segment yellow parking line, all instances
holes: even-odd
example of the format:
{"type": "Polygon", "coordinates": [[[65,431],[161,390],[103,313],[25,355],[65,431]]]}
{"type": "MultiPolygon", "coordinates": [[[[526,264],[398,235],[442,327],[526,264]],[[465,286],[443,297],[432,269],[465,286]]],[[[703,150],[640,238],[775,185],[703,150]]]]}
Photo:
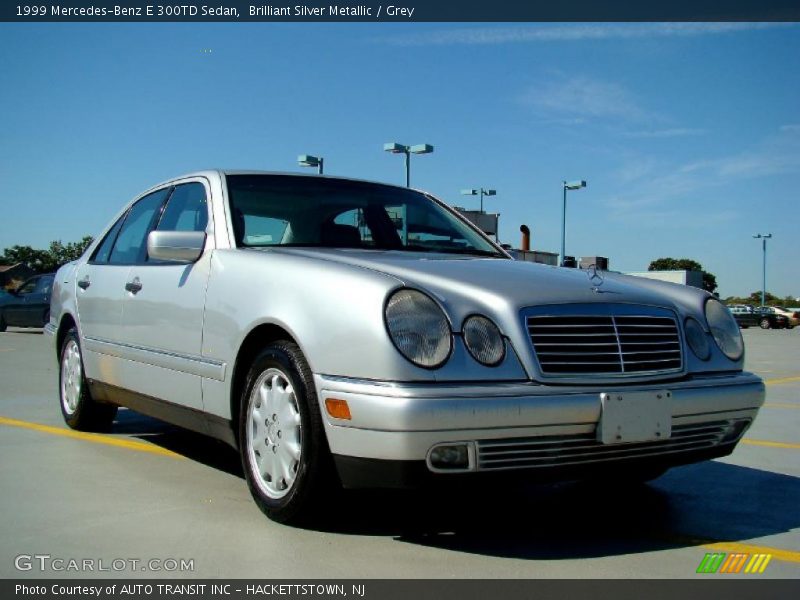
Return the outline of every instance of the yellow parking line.
{"type": "Polygon", "coordinates": [[[14,351],[14,349],[10,348],[0,348],[0,352],[7,352],[14,351]]]}
{"type": "Polygon", "coordinates": [[[778,403],[768,402],[763,405],[766,407],[778,408],[795,409],[800,409],[800,404],[778,403]]]}
{"type": "Polygon", "coordinates": [[[791,376],[793,377],[775,378],[777,379],[765,380],[765,385],[771,385],[787,383],[796,382],[800,382],[800,376],[791,376]]]}
{"type": "Polygon", "coordinates": [[[800,444],[796,444],[788,443],[767,441],[763,440],[743,439],[740,443],[751,445],[770,447],[782,448],[791,449],[800,449],[800,444]]]}
{"type": "Polygon", "coordinates": [[[0,416],[0,425],[12,426],[65,437],[138,451],[176,458],[185,458],[181,455],[158,446],[134,440],[113,437],[100,434],[82,432],[4,417],[0,416]]]}

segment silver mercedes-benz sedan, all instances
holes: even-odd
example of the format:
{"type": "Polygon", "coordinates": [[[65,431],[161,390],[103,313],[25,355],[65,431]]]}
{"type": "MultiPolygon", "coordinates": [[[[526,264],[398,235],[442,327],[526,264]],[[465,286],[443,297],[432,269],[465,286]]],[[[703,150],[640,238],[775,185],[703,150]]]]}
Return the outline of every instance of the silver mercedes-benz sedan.
{"type": "Polygon", "coordinates": [[[284,523],[307,515],[327,498],[328,487],[403,487],[512,478],[524,481],[605,477],[617,480],[652,480],[670,467],[730,454],[764,401],[764,382],[743,370],[744,345],[735,320],[719,301],[702,290],[595,270],[584,271],[516,261],[447,205],[420,191],[352,179],[255,172],[203,171],[158,184],[128,204],[79,260],[58,270],[47,331],[54,337],[60,368],[60,406],[67,424],[81,430],[108,430],[120,405],[226,441],[240,451],[248,486],[262,511],[284,523]]]}

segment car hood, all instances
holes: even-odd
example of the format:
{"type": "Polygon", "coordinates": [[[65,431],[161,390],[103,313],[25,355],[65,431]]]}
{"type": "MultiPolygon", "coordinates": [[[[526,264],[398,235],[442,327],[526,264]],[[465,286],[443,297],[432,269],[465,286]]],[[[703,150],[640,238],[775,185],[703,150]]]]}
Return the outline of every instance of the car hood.
{"type": "Polygon", "coordinates": [[[558,267],[522,261],[443,254],[394,251],[372,251],[341,249],[315,249],[281,248],[273,251],[355,266],[391,275],[409,286],[422,288],[438,296],[445,302],[452,301],[454,295],[471,298],[490,306],[500,303],[520,308],[535,305],[573,303],[631,303],[652,305],[675,309],[676,303],[660,289],[655,290],[638,284],[639,280],[607,272],[600,272],[594,282],[590,280],[588,271],[558,267]]]}

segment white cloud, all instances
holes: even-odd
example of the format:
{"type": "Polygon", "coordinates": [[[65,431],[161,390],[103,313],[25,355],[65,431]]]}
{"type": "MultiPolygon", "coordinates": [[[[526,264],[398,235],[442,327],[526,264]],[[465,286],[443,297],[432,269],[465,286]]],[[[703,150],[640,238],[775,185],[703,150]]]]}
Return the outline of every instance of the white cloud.
{"type": "Polygon", "coordinates": [[[491,45],[513,43],[562,42],[590,40],[631,39],[659,37],[683,37],[726,34],[744,31],[769,29],[779,27],[790,27],[794,25],[790,23],[760,23],[731,22],[727,23],[655,23],[546,25],[511,27],[491,27],[448,29],[412,34],[380,38],[381,42],[405,46],[448,45],[491,45]]]}
{"type": "MultiPolygon", "coordinates": [[[[800,174],[800,141],[784,129],[784,133],[769,137],[751,149],[730,155],[671,166],[656,162],[651,158],[642,158],[630,161],[616,172],[621,187],[625,193],[607,200],[606,204],[617,218],[649,218],[658,213],[659,208],[673,202],[684,200],[690,201],[701,196],[704,190],[725,186],[741,180],[788,174],[800,174]]],[[[721,218],[731,218],[726,214],[721,218]]]]}
{"type": "Polygon", "coordinates": [[[571,78],[562,77],[555,81],[533,86],[520,97],[521,102],[531,107],[540,114],[557,115],[568,120],[607,117],[629,120],[640,120],[654,117],[641,107],[634,96],[625,88],[615,83],[580,76],[571,78]]]}
{"type": "Polygon", "coordinates": [[[635,138],[668,138],[704,135],[708,131],[704,129],[692,128],[669,128],[671,129],[649,130],[629,132],[624,134],[626,137],[635,138]]]}
{"type": "Polygon", "coordinates": [[[780,132],[791,133],[800,133],[800,124],[788,124],[780,126],[780,132]]]}

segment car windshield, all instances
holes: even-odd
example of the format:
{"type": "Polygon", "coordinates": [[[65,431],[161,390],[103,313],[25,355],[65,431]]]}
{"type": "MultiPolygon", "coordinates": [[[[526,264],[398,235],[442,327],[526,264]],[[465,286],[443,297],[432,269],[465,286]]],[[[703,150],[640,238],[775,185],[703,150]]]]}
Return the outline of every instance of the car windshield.
{"type": "Polygon", "coordinates": [[[286,246],[352,248],[450,253],[505,258],[493,245],[451,212],[426,195],[416,191],[367,182],[287,175],[227,175],[227,185],[231,213],[237,245],[244,247],[265,247],[286,246]]]}

